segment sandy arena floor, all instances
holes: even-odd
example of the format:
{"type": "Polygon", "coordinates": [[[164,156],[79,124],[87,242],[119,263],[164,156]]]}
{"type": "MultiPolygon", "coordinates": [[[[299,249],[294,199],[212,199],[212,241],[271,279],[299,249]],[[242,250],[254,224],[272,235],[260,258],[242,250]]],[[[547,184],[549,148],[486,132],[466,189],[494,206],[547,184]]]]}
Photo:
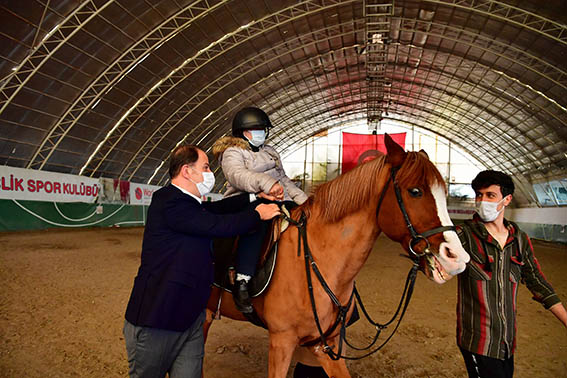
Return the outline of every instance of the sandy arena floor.
{"type": "MultiPolygon", "coordinates": [[[[70,231],[45,231],[0,234],[0,377],[127,377],[127,364],[122,334],[123,314],[139,262],[142,228],[70,231]]],[[[353,377],[465,377],[465,368],[455,342],[456,279],[440,286],[429,281],[420,273],[413,298],[399,331],[382,351],[364,360],[348,363],[353,377]]],[[[523,286],[519,293],[518,336],[518,350],[516,354],[516,378],[557,378],[567,376],[567,331],[552,315],[531,299],[529,291],[523,286]]],[[[206,349],[205,369],[207,378],[253,378],[267,376],[267,332],[248,324],[224,319],[214,323],[206,349]]],[[[375,250],[359,276],[357,284],[370,314],[377,320],[386,321],[396,309],[410,261],[398,257],[402,247],[380,236],[375,250]]],[[[536,252],[545,273],[563,300],[567,302],[567,246],[535,241],[536,252]]],[[[360,345],[365,344],[374,330],[362,320],[349,329],[350,340],[360,345]]]]}

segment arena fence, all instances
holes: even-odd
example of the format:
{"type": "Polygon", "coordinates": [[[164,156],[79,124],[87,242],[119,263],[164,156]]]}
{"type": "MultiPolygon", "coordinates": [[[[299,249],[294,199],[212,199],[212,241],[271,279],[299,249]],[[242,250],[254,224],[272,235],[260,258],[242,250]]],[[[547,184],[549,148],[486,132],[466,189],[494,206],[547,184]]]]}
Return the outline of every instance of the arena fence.
{"type": "MultiPolygon", "coordinates": [[[[53,228],[115,227],[128,227],[145,225],[147,215],[148,205],[132,205],[124,203],[106,203],[56,202],[0,199],[0,232],[7,231],[39,230],[53,228]]],[[[555,242],[567,243],[567,226],[563,224],[530,223],[521,221],[521,218],[513,210],[510,215],[510,219],[514,220],[532,238],[555,242]]],[[[460,209],[450,208],[449,213],[456,224],[472,216],[471,209],[460,209]]],[[[551,209],[546,209],[548,215],[551,209]]]]}

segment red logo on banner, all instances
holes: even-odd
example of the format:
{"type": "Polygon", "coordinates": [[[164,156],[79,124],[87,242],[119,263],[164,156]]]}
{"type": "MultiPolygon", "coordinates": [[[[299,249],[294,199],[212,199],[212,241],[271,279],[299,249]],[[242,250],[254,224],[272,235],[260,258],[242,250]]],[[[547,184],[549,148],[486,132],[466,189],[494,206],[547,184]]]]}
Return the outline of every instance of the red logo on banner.
{"type": "MultiPolygon", "coordinates": [[[[356,167],[357,165],[387,153],[384,142],[384,135],[382,134],[373,135],[363,134],[358,134],[343,132],[342,135],[343,144],[342,149],[342,174],[356,167]]],[[[389,134],[395,142],[405,149],[405,143],[406,133],[399,133],[395,134],[389,134]]]]}
{"type": "Polygon", "coordinates": [[[135,192],[135,196],[137,200],[141,200],[143,195],[142,192],[141,188],[140,187],[136,187],[135,192]]]}

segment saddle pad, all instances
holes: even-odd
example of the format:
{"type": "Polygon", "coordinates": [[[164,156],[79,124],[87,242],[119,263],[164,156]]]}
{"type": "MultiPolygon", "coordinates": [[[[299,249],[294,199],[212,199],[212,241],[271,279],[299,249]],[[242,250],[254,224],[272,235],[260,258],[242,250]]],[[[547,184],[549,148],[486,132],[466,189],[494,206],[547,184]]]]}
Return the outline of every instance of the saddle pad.
{"type": "Polygon", "coordinates": [[[276,262],[277,256],[278,247],[278,243],[276,242],[268,253],[266,257],[265,263],[258,269],[255,276],[251,280],[248,285],[249,289],[249,295],[252,297],[256,297],[262,294],[266,289],[269,285],[270,281],[272,277],[276,262]]]}

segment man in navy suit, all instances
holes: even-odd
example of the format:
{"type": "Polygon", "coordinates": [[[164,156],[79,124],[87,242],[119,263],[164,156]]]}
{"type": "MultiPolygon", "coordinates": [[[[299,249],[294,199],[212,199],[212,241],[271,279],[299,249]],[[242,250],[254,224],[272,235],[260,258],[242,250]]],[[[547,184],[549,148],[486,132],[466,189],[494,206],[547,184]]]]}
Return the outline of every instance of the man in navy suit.
{"type": "Polygon", "coordinates": [[[169,373],[170,378],[187,377],[200,377],[204,352],[203,326],[206,306],[213,280],[213,270],[211,246],[213,237],[228,237],[246,233],[259,226],[261,220],[270,219],[279,214],[279,208],[274,204],[261,204],[254,208],[249,203],[256,199],[254,195],[244,194],[219,201],[202,203],[201,198],[214,187],[214,175],[210,170],[207,155],[196,146],[184,145],[176,148],[171,155],[169,172],[171,183],[155,192],[149,209],[143,240],[141,262],[126,311],[124,330],[130,376],[160,378],[169,373]]]}

